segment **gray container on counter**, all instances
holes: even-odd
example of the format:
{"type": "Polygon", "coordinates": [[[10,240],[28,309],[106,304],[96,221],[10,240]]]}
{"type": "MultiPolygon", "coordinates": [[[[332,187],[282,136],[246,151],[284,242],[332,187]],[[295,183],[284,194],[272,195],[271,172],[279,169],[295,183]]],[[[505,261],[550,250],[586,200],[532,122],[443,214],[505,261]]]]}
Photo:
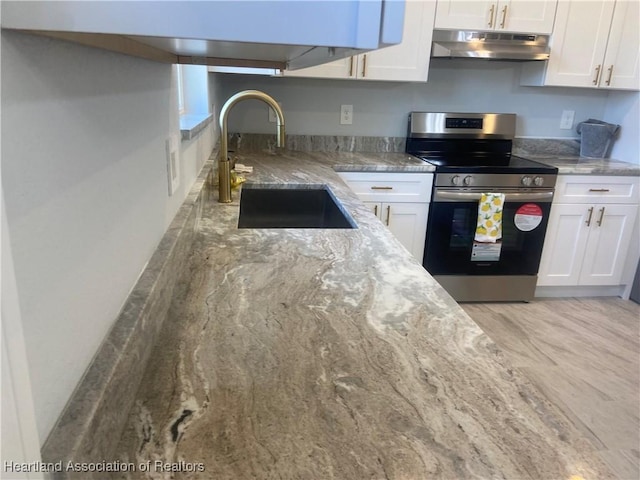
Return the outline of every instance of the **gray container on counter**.
{"type": "Polygon", "coordinates": [[[584,157],[599,158],[607,158],[610,154],[613,143],[620,129],[620,125],[611,124],[595,119],[589,119],[578,124],[575,130],[581,135],[580,148],[580,155],[584,157]]]}

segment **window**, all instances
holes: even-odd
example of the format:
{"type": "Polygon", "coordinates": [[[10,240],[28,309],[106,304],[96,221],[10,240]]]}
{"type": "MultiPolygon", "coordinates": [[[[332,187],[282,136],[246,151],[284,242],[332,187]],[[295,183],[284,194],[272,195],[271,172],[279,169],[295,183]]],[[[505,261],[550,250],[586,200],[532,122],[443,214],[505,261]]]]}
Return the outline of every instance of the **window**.
{"type": "Polygon", "coordinates": [[[184,96],[184,90],[183,69],[183,65],[179,64],[177,66],[177,81],[178,103],[178,109],[179,115],[183,115],[185,113],[184,96]]]}
{"type": "Polygon", "coordinates": [[[178,64],[175,71],[176,75],[177,102],[181,134],[183,140],[189,140],[199,133],[202,129],[212,121],[212,114],[209,110],[209,98],[208,75],[207,66],[195,65],[178,64]]]}

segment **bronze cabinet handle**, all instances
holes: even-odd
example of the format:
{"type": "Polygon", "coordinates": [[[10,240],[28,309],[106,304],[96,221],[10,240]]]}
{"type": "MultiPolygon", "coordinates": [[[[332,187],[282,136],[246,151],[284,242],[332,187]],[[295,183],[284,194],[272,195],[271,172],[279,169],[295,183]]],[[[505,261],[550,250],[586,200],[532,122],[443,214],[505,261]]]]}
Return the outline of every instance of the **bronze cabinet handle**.
{"type": "Polygon", "coordinates": [[[595,85],[598,85],[599,81],[600,74],[601,70],[601,65],[597,65],[596,69],[596,74],[594,80],[591,82],[595,85]]]}
{"type": "Polygon", "coordinates": [[[350,60],[349,77],[351,77],[353,76],[354,66],[354,56],[351,56],[350,60]]]}
{"type": "Polygon", "coordinates": [[[390,212],[391,206],[389,205],[388,204],[387,208],[386,225],[389,226],[390,218],[390,212]]]}
{"type": "Polygon", "coordinates": [[[363,56],[363,64],[362,73],[362,77],[363,79],[366,75],[367,57],[367,56],[365,53],[363,56]]]}
{"type": "Polygon", "coordinates": [[[606,81],[606,85],[609,86],[611,85],[612,75],[614,65],[611,65],[608,69],[608,77],[606,81]]]}
{"type": "Polygon", "coordinates": [[[507,6],[505,5],[502,12],[502,21],[500,25],[500,27],[504,29],[505,27],[507,10],[507,6]]]}
{"type": "Polygon", "coordinates": [[[592,207],[588,209],[589,215],[587,221],[585,222],[587,226],[590,226],[594,209],[594,207],[592,207]]]}
{"type": "Polygon", "coordinates": [[[605,211],[605,207],[601,207],[603,208],[600,211],[600,216],[598,221],[597,224],[599,227],[602,226],[605,211]]]}
{"type": "Polygon", "coordinates": [[[495,4],[492,4],[490,10],[490,17],[489,22],[488,24],[489,28],[493,28],[493,22],[495,10],[495,4]]]}
{"type": "Polygon", "coordinates": [[[374,215],[377,216],[378,214],[378,205],[374,205],[374,215]]]}

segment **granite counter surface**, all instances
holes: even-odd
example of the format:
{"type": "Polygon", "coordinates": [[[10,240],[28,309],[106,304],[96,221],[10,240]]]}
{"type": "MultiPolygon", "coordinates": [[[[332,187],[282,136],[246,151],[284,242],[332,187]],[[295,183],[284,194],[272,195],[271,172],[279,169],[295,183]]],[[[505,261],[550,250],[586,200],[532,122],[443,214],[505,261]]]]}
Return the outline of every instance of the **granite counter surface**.
{"type": "Polygon", "coordinates": [[[237,229],[239,191],[233,191],[233,204],[217,204],[215,191],[206,203],[187,274],[154,351],[118,449],[118,459],[138,465],[150,461],[151,472],[133,471],[117,474],[113,478],[280,479],[457,479],[480,478],[535,479],[603,479],[612,477],[588,443],[549,401],[512,367],[495,345],[341,181],[333,167],[353,165],[397,167],[398,156],[283,152],[239,155],[239,162],[255,167],[246,180],[252,183],[326,183],[357,223],[358,229],[237,229]],[[164,471],[157,462],[169,462],[175,471],[164,471]]]}
{"type": "Polygon", "coordinates": [[[590,175],[633,176],[640,176],[640,164],[633,164],[612,159],[604,159],[574,156],[558,157],[527,155],[529,159],[553,166],[558,168],[558,173],[562,175],[590,175]]]}

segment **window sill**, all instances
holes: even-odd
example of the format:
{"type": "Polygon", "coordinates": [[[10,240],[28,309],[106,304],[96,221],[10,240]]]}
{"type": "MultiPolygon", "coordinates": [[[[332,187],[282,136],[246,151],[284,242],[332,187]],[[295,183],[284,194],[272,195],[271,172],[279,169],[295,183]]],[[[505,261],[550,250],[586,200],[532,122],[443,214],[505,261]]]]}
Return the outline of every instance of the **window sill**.
{"type": "Polygon", "coordinates": [[[210,123],[213,121],[213,114],[188,114],[180,116],[180,129],[182,141],[192,139],[199,133],[210,123]]]}

